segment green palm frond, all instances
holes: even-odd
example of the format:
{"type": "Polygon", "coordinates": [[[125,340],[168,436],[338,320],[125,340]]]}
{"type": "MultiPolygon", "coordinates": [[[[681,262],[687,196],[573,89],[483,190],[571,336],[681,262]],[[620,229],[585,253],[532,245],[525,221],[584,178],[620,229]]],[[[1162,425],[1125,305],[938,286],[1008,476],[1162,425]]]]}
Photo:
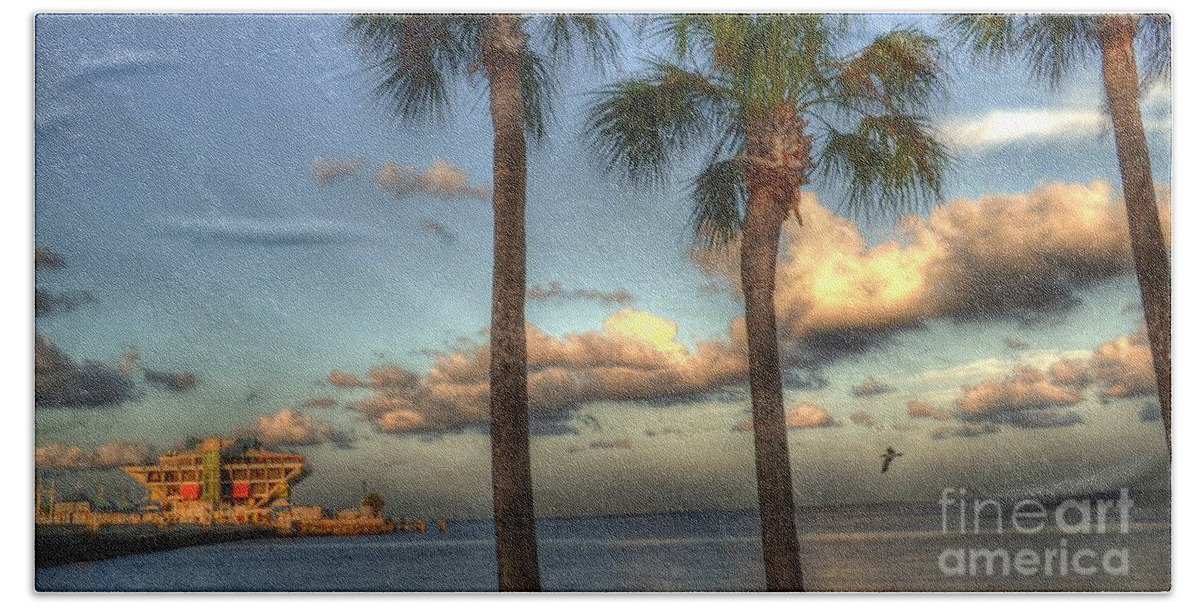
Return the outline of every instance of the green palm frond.
{"type": "Polygon", "coordinates": [[[714,129],[723,119],[722,106],[726,92],[700,74],[667,64],[656,63],[649,78],[625,80],[603,89],[591,107],[585,130],[602,162],[609,171],[624,175],[637,184],[663,182],[676,156],[712,134],[714,129]]]}
{"type": "Polygon", "coordinates": [[[735,239],[741,230],[746,199],[748,195],[744,179],[744,169],[739,162],[730,159],[711,163],[693,179],[691,195],[693,202],[691,221],[695,243],[704,248],[724,245],[735,239]]]}
{"type": "Polygon", "coordinates": [[[1004,14],[954,14],[946,17],[945,27],[972,55],[978,58],[999,59],[1013,54],[1019,51],[1016,16],[1004,14]]]}
{"type": "Polygon", "coordinates": [[[944,146],[936,138],[931,127],[919,116],[894,114],[863,117],[856,129],[847,133],[832,129],[824,134],[819,163],[821,174],[834,187],[841,187],[846,191],[845,204],[848,209],[869,216],[888,216],[916,210],[922,203],[941,198],[943,177],[949,168],[951,158],[944,146]]]}
{"type": "Polygon", "coordinates": [[[374,69],[381,77],[374,90],[396,114],[407,120],[427,116],[442,116],[448,110],[451,93],[457,81],[470,65],[477,62],[480,54],[475,33],[479,26],[477,17],[459,16],[366,14],[353,16],[348,27],[349,32],[357,37],[366,53],[375,59],[374,69]]]}
{"type": "Polygon", "coordinates": [[[995,60],[1007,56],[1021,55],[1027,60],[1031,75],[1055,85],[1059,83],[1064,75],[1098,51],[1094,27],[1095,17],[1088,15],[1064,14],[1030,15],[964,14],[949,16],[946,21],[947,29],[959,38],[976,57],[995,60]]]}
{"type": "Polygon", "coordinates": [[[832,79],[835,91],[832,95],[843,103],[866,111],[885,112],[905,112],[924,107],[941,88],[943,72],[938,40],[915,30],[895,30],[879,36],[861,51],[847,60],[838,63],[832,79]]]}

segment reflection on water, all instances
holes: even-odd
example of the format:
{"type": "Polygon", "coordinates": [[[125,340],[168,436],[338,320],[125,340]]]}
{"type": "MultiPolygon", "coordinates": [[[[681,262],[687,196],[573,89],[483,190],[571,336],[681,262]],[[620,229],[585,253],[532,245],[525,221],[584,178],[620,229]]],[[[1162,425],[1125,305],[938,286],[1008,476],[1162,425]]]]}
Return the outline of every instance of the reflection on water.
{"type": "MultiPolygon", "coordinates": [[[[382,591],[489,591],[497,587],[490,521],[455,522],[448,533],[378,537],[278,539],[223,544],[36,570],[36,582],[39,590],[382,591]]],[[[1136,508],[1129,534],[1075,535],[1069,539],[1071,549],[1090,548],[1101,554],[1111,548],[1128,548],[1129,575],[1077,575],[946,576],[939,568],[938,556],[948,548],[967,547],[1001,549],[1014,555],[1026,547],[1040,551],[1058,546],[1063,537],[1056,533],[959,535],[942,533],[937,506],[905,504],[805,509],[800,516],[805,583],[810,590],[830,591],[1077,590],[1164,590],[1170,586],[1170,507],[1136,508]]],[[[538,521],[544,586],[550,590],[607,591],[746,591],[764,588],[756,513],[668,514],[538,521]]]]}

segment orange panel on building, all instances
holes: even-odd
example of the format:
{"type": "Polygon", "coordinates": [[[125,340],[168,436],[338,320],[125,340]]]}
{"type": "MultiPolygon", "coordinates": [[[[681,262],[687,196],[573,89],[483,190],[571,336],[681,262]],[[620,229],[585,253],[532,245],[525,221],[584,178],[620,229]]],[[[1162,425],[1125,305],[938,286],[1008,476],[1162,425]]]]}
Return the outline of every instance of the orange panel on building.
{"type": "Polygon", "coordinates": [[[180,496],[184,499],[191,500],[195,500],[199,499],[201,492],[201,488],[199,483],[185,483],[180,485],[180,496]]]}
{"type": "Polygon", "coordinates": [[[250,494],[250,486],[249,482],[241,481],[233,481],[231,495],[234,498],[248,498],[250,494]]]}

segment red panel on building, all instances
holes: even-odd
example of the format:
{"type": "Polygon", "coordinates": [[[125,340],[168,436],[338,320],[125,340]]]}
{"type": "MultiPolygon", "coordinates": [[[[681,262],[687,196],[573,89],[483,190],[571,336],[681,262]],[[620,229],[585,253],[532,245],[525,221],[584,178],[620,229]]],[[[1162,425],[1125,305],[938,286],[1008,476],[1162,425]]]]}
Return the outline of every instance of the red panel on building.
{"type": "Polygon", "coordinates": [[[180,487],[180,494],[181,498],[191,500],[196,500],[200,498],[201,488],[199,483],[183,483],[180,487]]]}
{"type": "Polygon", "coordinates": [[[232,484],[232,498],[248,498],[250,494],[250,484],[246,481],[234,481],[232,484]]]}

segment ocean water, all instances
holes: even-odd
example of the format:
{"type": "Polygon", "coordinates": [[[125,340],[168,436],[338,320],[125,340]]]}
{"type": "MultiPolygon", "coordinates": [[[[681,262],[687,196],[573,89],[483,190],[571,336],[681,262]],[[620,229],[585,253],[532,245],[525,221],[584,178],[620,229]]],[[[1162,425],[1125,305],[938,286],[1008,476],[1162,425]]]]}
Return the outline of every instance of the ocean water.
{"type": "MultiPolygon", "coordinates": [[[[806,588],[815,591],[1162,591],[1170,588],[1170,508],[1166,505],[1135,505],[1125,534],[1111,520],[1105,534],[1064,534],[1054,526],[1033,535],[1005,529],[997,535],[994,519],[983,519],[981,533],[961,533],[953,513],[945,532],[941,506],[909,504],[806,508],[798,513],[806,588]],[[976,572],[958,573],[954,553],[960,549],[991,551],[996,558],[991,576],[986,573],[986,559],[978,557],[976,572]],[[998,550],[1014,561],[1023,549],[1026,561],[1036,555],[1041,564],[1003,573],[998,550]]],[[[35,570],[35,584],[39,591],[488,591],[496,589],[495,561],[490,521],[453,521],[448,532],[383,536],[268,539],[189,548],[35,570]]],[[[539,520],[538,529],[543,587],[552,591],[753,591],[765,588],[756,512],[723,512],[539,520]]]]}

